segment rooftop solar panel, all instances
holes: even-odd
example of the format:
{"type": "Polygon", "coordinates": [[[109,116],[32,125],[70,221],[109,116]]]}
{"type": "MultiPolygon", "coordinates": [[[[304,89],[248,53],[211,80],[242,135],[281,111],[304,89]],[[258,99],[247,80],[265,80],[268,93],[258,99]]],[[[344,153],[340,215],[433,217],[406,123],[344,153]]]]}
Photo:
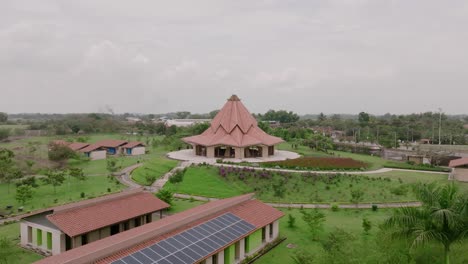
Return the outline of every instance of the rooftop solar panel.
{"type": "Polygon", "coordinates": [[[158,242],[141,250],[113,262],[112,264],[176,264],[195,263],[212,254],[221,248],[226,246],[255,229],[254,226],[231,213],[226,213],[205,223],[192,228],[164,240],[158,242]]]}

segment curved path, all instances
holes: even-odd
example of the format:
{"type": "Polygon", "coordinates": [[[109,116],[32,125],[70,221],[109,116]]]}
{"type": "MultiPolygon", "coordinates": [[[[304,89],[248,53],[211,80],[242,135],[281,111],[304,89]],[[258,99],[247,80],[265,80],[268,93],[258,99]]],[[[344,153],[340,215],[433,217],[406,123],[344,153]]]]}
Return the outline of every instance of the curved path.
{"type": "MultiPolygon", "coordinates": [[[[346,208],[350,209],[354,208],[363,209],[368,209],[372,208],[372,205],[376,205],[380,208],[388,208],[411,207],[418,207],[423,204],[420,202],[393,202],[389,203],[370,203],[348,204],[341,204],[337,203],[339,208],[346,208]]],[[[308,209],[317,208],[328,209],[332,207],[332,204],[321,203],[319,204],[312,204],[306,203],[308,204],[294,203],[272,203],[264,202],[272,207],[283,208],[304,208],[308,209]]],[[[173,197],[184,199],[192,199],[200,201],[211,201],[220,200],[217,198],[213,198],[183,194],[176,193],[173,197]]]]}

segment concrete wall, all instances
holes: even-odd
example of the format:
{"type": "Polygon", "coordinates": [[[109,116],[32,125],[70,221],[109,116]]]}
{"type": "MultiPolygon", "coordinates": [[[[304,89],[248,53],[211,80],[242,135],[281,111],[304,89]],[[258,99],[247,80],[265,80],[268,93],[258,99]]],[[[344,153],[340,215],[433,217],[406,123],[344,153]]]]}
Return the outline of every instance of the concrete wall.
{"type": "Polygon", "coordinates": [[[107,155],[105,150],[97,150],[99,151],[94,151],[90,152],[90,156],[89,157],[91,160],[95,160],[106,159],[106,155],[107,155]]]}
{"type": "Polygon", "coordinates": [[[262,158],[268,158],[269,154],[268,156],[268,146],[264,145],[261,145],[262,149],[262,158]]]}
{"type": "Polygon", "coordinates": [[[25,247],[29,247],[42,250],[42,251],[49,252],[53,255],[57,255],[64,251],[64,247],[65,239],[63,234],[61,231],[26,221],[21,221],[20,225],[21,245],[25,247]],[[37,243],[37,229],[42,230],[42,245],[39,246],[37,243]],[[47,239],[47,234],[49,231],[52,235],[52,248],[48,250],[47,239]],[[28,227],[32,227],[32,233],[28,234],[28,227]],[[31,235],[32,237],[28,236],[31,235]],[[31,240],[31,242],[28,241],[31,240]]]}
{"type": "Polygon", "coordinates": [[[215,154],[214,149],[215,147],[213,146],[208,147],[206,149],[208,159],[209,158],[214,158],[214,152],[215,154]]]}
{"type": "Polygon", "coordinates": [[[145,154],[145,147],[136,147],[132,149],[132,154],[130,155],[134,156],[137,155],[141,155],[145,154]]]}
{"type": "Polygon", "coordinates": [[[468,168],[454,168],[453,171],[453,175],[456,180],[464,182],[468,182],[468,168]]]}

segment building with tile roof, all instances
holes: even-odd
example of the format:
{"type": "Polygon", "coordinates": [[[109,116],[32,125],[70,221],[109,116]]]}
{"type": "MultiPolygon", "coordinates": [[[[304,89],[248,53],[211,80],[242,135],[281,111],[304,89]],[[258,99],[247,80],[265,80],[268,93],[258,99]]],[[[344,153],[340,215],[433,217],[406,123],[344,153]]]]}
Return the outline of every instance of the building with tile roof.
{"type": "Polygon", "coordinates": [[[162,218],[162,212],[170,206],[150,193],[145,192],[141,189],[128,191],[56,207],[51,210],[28,216],[22,219],[21,224],[21,245],[24,247],[32,248],[42,252],[47,255],[51,254],[56,255],[106,237],[114,235],[129,229],[143,225],[162,218]]]}
{"type": "Polygon", "coordinates": [[[195,155],[201,156],[221,158],[236,158],[238,159],[256,157],[266,157],[274,155],[276,145],[284,141],[280,138],[268,134],[258,127],[256,119],[254,118],[236,95],[232,95],[220,111],[212,121],[210,127],[200,135],[182,138],[183,141],[193,146],[195,155]]]}
{"type": "Polygon", "coordinates": [[[468,159],[467,157],[463,157],[458,159],[452,160],[449,163],[449,167],[452,168],[451,177],[459,181],[468,182],[468,159]]]}
{"type": "Polygon", "coordinates": [[[235,197],[210,202],[164,218],[160,220],[102,239],[81,247],[35,262],[39,264],[59,263],[64,264],[96,263],[103,264],[108,263],[121,264],[144,263],[202,263],[206,264],[221,263],[239,263],[248,256],[255,254],[267,244],[278,238],[279,230],[279,220],[284,214],[280,211],[253,198],[252,193],[235,197]]]}

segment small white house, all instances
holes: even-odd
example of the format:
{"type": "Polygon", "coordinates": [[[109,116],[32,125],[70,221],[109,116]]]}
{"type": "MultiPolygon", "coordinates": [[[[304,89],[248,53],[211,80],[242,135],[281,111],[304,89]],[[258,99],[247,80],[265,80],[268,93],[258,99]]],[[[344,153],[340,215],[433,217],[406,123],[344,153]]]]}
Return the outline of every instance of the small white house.
{"type": "Polygon", "coordinates": [[[107,151],[101,146],[97,144],[92,144],[80,150],[79,151],[83,153],[89,158],[92,160],[95,160],[106,159],[107,155],[107,151]]]}
{"type": "Polygon", "coordinates": [[[140,142],[128,142],[128,143],[122,146],[123,152],[126,155],[134,156],[138,155],[142,155],[145,154],[146,149],[144,144],[140,142]]]}

